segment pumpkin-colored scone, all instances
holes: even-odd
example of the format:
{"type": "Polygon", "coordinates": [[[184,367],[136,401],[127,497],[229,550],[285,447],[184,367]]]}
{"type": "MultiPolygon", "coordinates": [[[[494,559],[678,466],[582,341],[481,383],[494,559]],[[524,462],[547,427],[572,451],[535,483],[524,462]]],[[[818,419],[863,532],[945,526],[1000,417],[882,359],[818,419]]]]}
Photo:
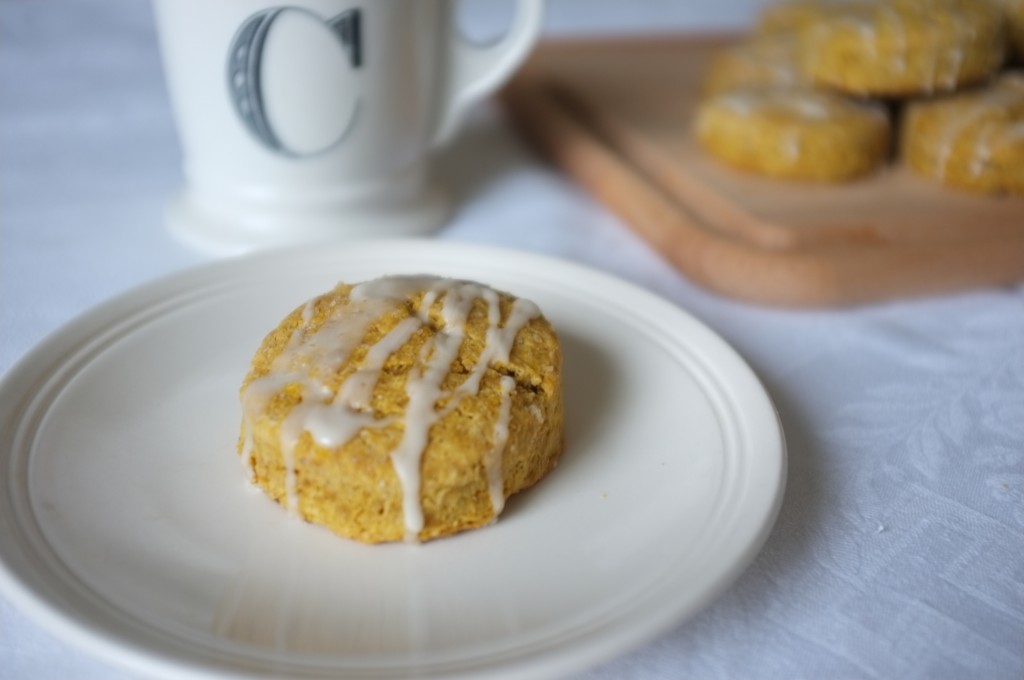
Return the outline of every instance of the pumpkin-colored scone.
{"type": "Polygon", "coordinates": [[[383,278],[354,285],[342,284],[293,311],[262,341],[240,390],[244,416],[238,450],[251,471],[252,481],[288,510],[341,535],[368,543],[429,540],[495,522],[509,496],[534,484],[556,466],[563,446],[562,422],[561,355],[557,335],[535,304],[472,282],[424,276],[383,278]]]}
{"type": "Polygon", "coordinates": [[[792,86],[801,84],[806,81],[798,64],[798,43],[794,33],[776,33],[771,35],[757,36],[722,49],[714,54],[703,83],[703,96],[712,96],[735,89],[754,86],[792,86]]]}
{"type": "Polygon", "coordinates": [[[887,112],[881,105],[853,100],[834,93],[804,88],[779,89],[771,88],[733,90],[707,100],[698,109],[695,125],[696,138],[711,155],[735,168],[778,178],[833,182],[843,181],[869,174],[885,162],[889,152],[890,126],[887,112]]]}
{"type": "Polygon", "coordinates": [[[990,85],[938,98],[912,102],[906,107],[901,127],[900,158],[914,171],[944,184],[982,192],[1024,194],[1024,72],[1006,72],[990,85]]]}
{"type": "Polygon", "coordinates": [[[843,5],[800,31],[802,68],[813,83],[860,96],[903,97],[947,91],[983,81],[995,73],[1006,59],[1007,31],[1005,14],[995,3],[986,0],[861,0],[843,5]]]}

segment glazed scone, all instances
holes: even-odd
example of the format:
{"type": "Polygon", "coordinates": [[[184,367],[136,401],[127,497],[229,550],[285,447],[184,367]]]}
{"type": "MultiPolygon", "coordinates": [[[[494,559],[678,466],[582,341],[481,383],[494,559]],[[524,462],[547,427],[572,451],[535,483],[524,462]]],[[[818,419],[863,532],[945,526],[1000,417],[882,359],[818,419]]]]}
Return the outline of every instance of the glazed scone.
{"type": "Polygon", "coordinates": [[[989,193],[1024,194],[1024,72],[1006,72],[989,86],[940,98],[911,102],[906,108],[901,127],[901,159],[915,172],[948,185],[989,193]]]}
{"type": "Polygon", "coordinates": [[[753,88],[732,91],[707,100],[698,109],[695,126],[696,138],[711,155],[734,168],[779,178],[832,182],[850,180],[870,173],[886,162],[890,143],[890,124],[886,109],[881,105],[852,100],[837,94],[805,88],[753,88]]]}
{"type": "Polygon", "coordinates": [[[489,524],[499,516],[507,497],[538,482],[557,465],[562,448],[561,352],[555,331],[533,303],[473,282],[423,276],[388,277],[354,285],[342,284],[293,311],[262,341],[240,390],[243,418],[239,449],[255,483],[289,511],[340,534],[367,543],[428,540],[489,524]]]}
{"type": "Polygon", "coordinates": [[[999,69],[1006,57],[1007,31],[1005,15],[995,4],[986,0],[862,0],[844,4],[800,31],[801,67],[812,83],[860,96],[904,97],[951,90],[986,80],[999,69]]]}
{"type": "Polygon", "coordinates": [[[776,33],[771,35],[753,37],[720,50],[713,55],[702,88],[704,96],[712,96],[735,89],[754,86],[792,86],[802,84],[805,80],[798,64],[798,44],[794,33],[776,33]]]}

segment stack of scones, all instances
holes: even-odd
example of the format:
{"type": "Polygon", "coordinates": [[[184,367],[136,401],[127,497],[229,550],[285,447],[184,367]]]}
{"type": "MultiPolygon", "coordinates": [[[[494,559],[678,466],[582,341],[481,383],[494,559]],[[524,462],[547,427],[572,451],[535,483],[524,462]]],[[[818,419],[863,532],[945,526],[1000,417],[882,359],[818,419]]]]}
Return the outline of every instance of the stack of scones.
{"type": "Polygon", "coordinates": [[[695,135],[707,152],[731,167],[773,177],[824,182],[841,182],[869,176],[895,159],[920,175],[943,184],[981,192],[1024,194],[1024,72],[1012,70],[1013,64],[1024,61],[1024,0],[789,0],[766,7],[751,35],[714,56],[705,80],[702,100],[695,121],[695,135]]]}

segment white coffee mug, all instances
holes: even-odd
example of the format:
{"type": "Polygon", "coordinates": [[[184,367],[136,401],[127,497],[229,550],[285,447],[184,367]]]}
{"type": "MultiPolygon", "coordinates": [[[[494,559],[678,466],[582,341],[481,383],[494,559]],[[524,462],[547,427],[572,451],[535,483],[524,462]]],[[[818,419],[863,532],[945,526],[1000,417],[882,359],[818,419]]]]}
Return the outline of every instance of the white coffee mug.
{"type": "Polygon", "coordinates": [[[514,20],[504,38],[490,46],[474,46],[460,37],[455,25],[455,0],[154,0],[168,86],[183,149],[185,188],[168,206],[167,219],[173,233],[203,249],[225,253],[316,240],[423,233],[433,229],[447,216],[450,205],[428,176],[429,151],[451,136],[467,107],[502,84],[526,56],[540,32],[544,0],[518,0],[514,20]]]}

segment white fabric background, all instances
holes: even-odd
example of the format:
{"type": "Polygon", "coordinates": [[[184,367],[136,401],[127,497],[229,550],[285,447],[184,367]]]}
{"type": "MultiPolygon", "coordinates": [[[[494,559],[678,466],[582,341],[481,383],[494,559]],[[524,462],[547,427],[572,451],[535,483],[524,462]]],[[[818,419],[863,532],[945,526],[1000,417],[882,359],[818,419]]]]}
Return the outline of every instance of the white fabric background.
{"type": "MultiPolygon", "coordinates": [[[[842,311],[792,312],[746,305],[708,294],[681,277],[607,212],[538,160],[508,131],[495,108],[484,105],[438,162],[438,171],[456,191],[462,207],[437,238],[495,244],[558,255],[608,270],[673,300],[717,330],[741,352],[760,375],[778,406],[789,443],[790,467],[787,493],[777,526],[760,556],[732,588],[696,618],[641,649],[580,676],[590,680],[628,678],[963,678],[1018,679],[1024,677],[1024,285],[926,300],[883,304],[842,311]]],[[[139,0],[6,0],[0,4],[0,371],[5,370],[45,335],[94,304],[149,279],[207,259],[175,242],[161,226],[161,205],[180,180],[178,149],[162,78],[149,5],[139,0]]],[[[758,1],[707,3],[660,0],[552,0],[548,25],[551,33],[664,30],[740,26],[751,17],[758,1]]],[[[0,678],[15,680],[62,678],[118,680],[126,676],[62,644],[0,599],[0,678]]],[[[465,9],[473,34],[498,32],[508,7],[479,0],[465,9]]]]}

